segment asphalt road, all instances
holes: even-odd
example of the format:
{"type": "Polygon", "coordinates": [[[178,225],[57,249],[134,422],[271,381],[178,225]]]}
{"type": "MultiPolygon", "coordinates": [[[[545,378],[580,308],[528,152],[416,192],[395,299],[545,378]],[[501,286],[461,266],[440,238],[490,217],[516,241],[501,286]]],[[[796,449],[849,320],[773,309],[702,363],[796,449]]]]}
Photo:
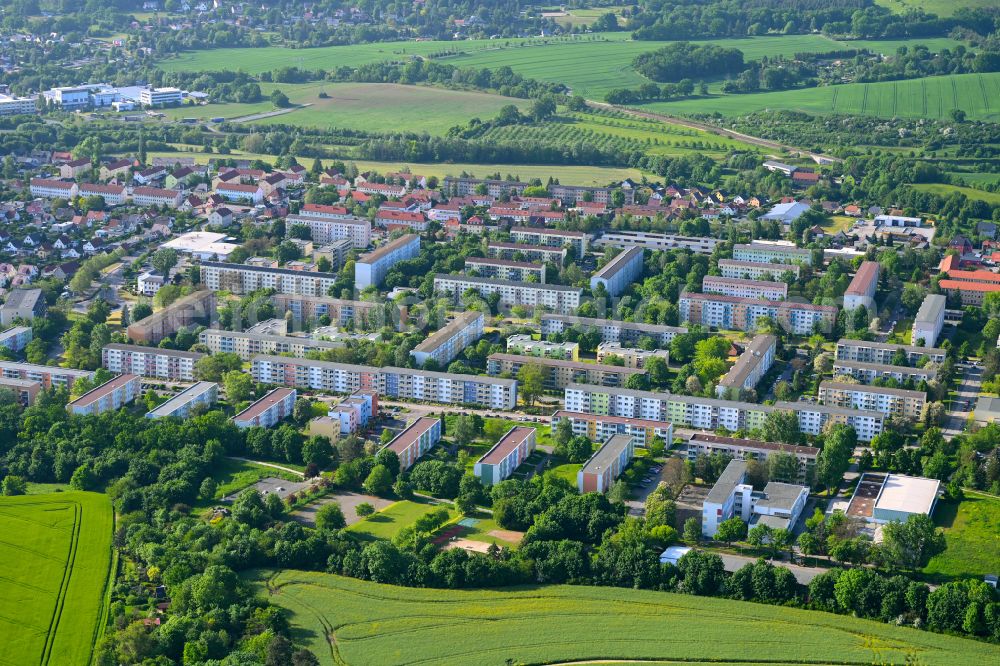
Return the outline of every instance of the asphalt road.
{"type": "Polygon", "coordinates": [[[967,420],[973,411],[980,391],[982,374],[981,368],[970,367],[965,370],[955,396],[951,404],[958,407],[948,411],[944,427],[942,429],[944,434],[952,436],[959,434],[964,430],[967,420]]]}

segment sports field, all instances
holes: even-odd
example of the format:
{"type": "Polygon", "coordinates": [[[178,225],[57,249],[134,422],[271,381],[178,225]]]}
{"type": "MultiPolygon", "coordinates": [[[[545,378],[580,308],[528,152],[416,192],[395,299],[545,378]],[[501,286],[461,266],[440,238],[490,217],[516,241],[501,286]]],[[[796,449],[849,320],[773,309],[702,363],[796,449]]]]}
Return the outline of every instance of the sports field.
{"type": "Polygon", "coordinates": [[[835,113],[884,117],[928,118],[939,119],[948,118],[951,109],[962,109],[969,119],[995,121],[1000,119],[1000,73],[939,76],[900,81],[865,84],[852,84],[786,91],[740,95],[725,95],[712,98],[652,103],[641,107],[647,110],[671,114],[708,113],[716,111],[725,115],[737,115],[766,109],[775,110],[795,110],[819,114],[835,113]]]}
{"type": "Polygon", "coordinates": [[[892,664],[915,663],[942,666],[992,662],[997,647],[963,639],[820,612],[669,593],[577,586],[550,586],[491,591],[453,591],[407,588],[376,584],[322,573],[286,571],[275,574],[257,573],[270,601],[289,610],[296,642],[304,642],[324,664],[370,665],[419,664],[474,666],[510,663],[531,664],[610,660],[661,660],[667,662],[773,664],[892,664]]]}
{"type": "Polygon", "coordinates": [[[104,593],[109,576],[113,519],[111,506],[107,497],[96,493],[69,492],[0,498],[0,638],[0,664],[83,665],[90,664],[92,648],[103,616],[104,593]]]}

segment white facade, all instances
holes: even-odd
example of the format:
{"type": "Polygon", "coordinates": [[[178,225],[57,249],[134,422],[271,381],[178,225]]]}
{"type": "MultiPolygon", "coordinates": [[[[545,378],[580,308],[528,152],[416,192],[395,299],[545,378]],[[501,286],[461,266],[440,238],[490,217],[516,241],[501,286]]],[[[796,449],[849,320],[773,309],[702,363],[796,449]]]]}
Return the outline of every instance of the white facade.
{"type": "Polygon", "coordinates": [[[37,97],[17,97],[4,94],[0,94],[0,116],[4,116],[24,114],[34,114],[37,110],[37,97]]]}
{"type": "Polygon", "coordinates": [[[33,197],[48,198],[64,198],[71,199],[77,195],[79,191],[77,184],[74,182],[68,182],[55,180],[36,178],[32,178],[30,182],[30,192],[33,197]]]}
{"type": "Polygon", "coordinates": [[[942,330],[946,305],[946,296],[938,294],[929,294],[925,298],[917,314],[913,324],[910,344],[929,347],[934,347],[942,330]]]}
{"type": "Polygon", "coordinates": [[[213,382],[198,382],[157,407],[146,414],[146,418],[153,419],[157,418],[172,417],[186,419],[197,406],[211,406],[218,398],[218,384],[213,382]]]}
{"type": "Polygon", "coordinates": [[[739,278],[730,278],[714,276],[704,276],[702,284],[702,290],[707,293],[713,293],[751,299],[782,300],[787,297],[787,285],[782,282],[761,281],[739,278]]]}
{"type": "Polygon", "coordinates": [[[469,311],[458,314],[453,321],[434,333],[415,348],[409,352],[418,365],[422,366],[431,358],[443,367],[457,356],[463,350],[482,336],[485,319],[483,313],[478,311],[469,311]]]}
{"type": "Polygon", "coordinates": [[[420,237],[414,234],[408,234],[391,241],[371,252],[359,257],[355,263],[355,289],[362,290],[367,287],[380,285],[391,267],[400,261],[414,258],[419,255],[420,247],[420,237]]]}
{"type": "Polygon", "coordinates": [[[603,285],[607,294],[611,296],[618,296],[627,289],[630,285],[641,277],[643,269],[643,249],[638,247],[631,247],[618,254],[609,262],[592,276],[590,282],[591,291],[595,291],[599,285],[603,285]]]}
{"type": "Polygon", "coordinates": [[[434,279],[434,292],[446,293],[458,298],[468,289],[473,289],[485,298],[490,294],[497,292],[500,296],[500,303],[509,306],[543,307],[558,313],[569,314],[579,307],[582,295],[582,289],[558,285],[547,285],[465,276],[437,274],[434,279]]]}
{"type": "Polygon", "coordinates": [[[182,91],[176,88],[170,87],[162,88],[145,88],[140,91],[139,102],[144,106],[162,106],[174,104],[179,104],[182,100],[182,91]]]}
{"type": "Polygon", "coordinates": [[[371,243],[371,222],[366,219],[350,216],[343,218],[318,217],[311,213],[306,215],[290,215],[286,217],[286,235],[293,226],[300,225],[309,228],[313,242],[324,245],[340,239],[349,239],[353,247],[359,249],[367,248],[371,243]]]}
{"type": "Polygon", "coordinates": [[[267,268],[235,264],[228,264],[213,262],[203,262],[201,266],[201,279],[208,289],[215,291],[226,290],[236,294],[243,294],[263,288],[275,289],[277,293],[312,296],[325,296],[338,279],[337,274],[312,271],[296,271],[278,268],[267,268]]]}
{"type": "Polygon", "coordinates": [[[798,263],[812,265],[811,250],[798,248],[795,244],[787,241],[766,241],[756,240],[748,244],[740,244],[734,245],[733,260],[760,263],[779,264],[790,263],[798,263]]]}
{"type": "Polygon", "coordinates": [[[741,278],[753,280],[758,280],[765,276],[769,276],[774,280],[787,271],[791,271],[797,280],[800,273],[800,268],[799,264],[771,263],[766,263],[728,259],[719,259],[718,266],[723,277],[730,278],[741,278]]]}

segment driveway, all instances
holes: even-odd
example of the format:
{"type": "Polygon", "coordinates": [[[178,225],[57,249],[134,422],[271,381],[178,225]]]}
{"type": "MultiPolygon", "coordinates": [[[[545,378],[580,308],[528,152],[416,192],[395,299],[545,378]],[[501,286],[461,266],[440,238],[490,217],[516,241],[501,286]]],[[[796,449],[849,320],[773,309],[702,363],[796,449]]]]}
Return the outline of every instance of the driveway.
{"type": "MultiPolygon", "coordinates": [[[[783,567],[790,570],[799,584],[808,585],[814,578],[829,570],[824,568],[814,567],[807,567],[776,560],[769,560],[773,565],[783,567]]],[[[723,561],[726,572],[734,572],[746,565],[756,562],[758,558],[746,556],[718,553],[723,561]]]]}
{"type": "Polygon", "coordinates": [[[344,515],[347,526],[361,521],[356,511],[356,507],[363,503],[369,503],[378,511],[394,503],[395,501],[374,496],[346,491],[341,493],[327,495],[312,503],[292,513],[291,516],[309,526],[315,526],[315,518],[318,511],[323,505],[335,502],[339,504],[344,515]]]}

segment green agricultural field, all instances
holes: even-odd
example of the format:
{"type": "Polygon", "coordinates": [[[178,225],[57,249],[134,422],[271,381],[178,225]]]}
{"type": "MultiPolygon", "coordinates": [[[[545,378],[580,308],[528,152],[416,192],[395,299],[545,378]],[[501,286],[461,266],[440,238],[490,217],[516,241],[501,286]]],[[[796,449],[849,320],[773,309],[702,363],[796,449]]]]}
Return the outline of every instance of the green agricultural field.
{"type": "Polygon", "coordinates": [[[348,527],[347,531],[364,540],[385,539],[391,539],[404,528],[412,525],[417,519],[433,510],[443,506],[449,509],[450,518],[454,518],[459,515],[448,505],[434,503],[419,498],[414,500],[406,500],[394,503],[382,510],[348,527]]]}
{"type": "Polygon", "coordinates": [[[660,660],[671,663],[824,664],[893,664],[914,663],[942,666],[995,662],[996,647],[984,643],[820,612],[669,593],[579,586],[549,586],[486,591],[452,591],[396,587],[314,572],[285,571],[277,573],[259,572],[259,589],[274,603],[288,610],[296,642],[304,642],[325,665],[344,664],[351,666],[409,664],[476,666],[510,663],[532,664],[611,660],[660,660]]]}
{"type": "Polygon", "coordinates": [[[987,8],[996,6],[996,0],[876,0],[875,4],[885,7],[896,13],[905,13],[912,10],[918,10],[944,17],[952,16],[959,8],[987,8]]]}
{"type": "Polygon", "coordinates": [[[85,666],[90,663],[93,645],[99,633],[104,594],[109,577],[113,515],[108,497],[95,493],[67,492],[0,498],[0,634],[3,644],[0,661],[5,664],[27,664],[85,666]]]}
{"type": "Polygon", "coordinates": [[[1000,182],[1000,173],[982,172],[950,172],[950,175],[961,179],[968,183],[979,185],[986,185],[1000,182]]]}
{"type": "Polygon", "coordinates": [[[786,91],[740,95],[724,95],[708,99],[700,98],[671,102],[659,102],[643,105],[643,109],[670,114],[683,114],[717,112],[727,115],[737,115],[762,110],[793,110],[819,114],[831,113],[885,117],[927,118],[938,119],[948,118],[951,109],[962,109],[969,119],[993,121],[1000,120],[1000,73],[939,76],[902,81],[865,84],[852,84],[786,91]]]}
{"type": "Polygon", "coordinates": [[[989,192],[973,188],[946,184],[930,183],[913,184],[914,189],[931,193],[943,196],[947,196],[954,192],[962,193],[971,200],[980,200],[992,205],[996,205],[1000,204],[1000,193],[994,192],[989,192]]]}
{"type": "MultiPolygon", "coordinates": [[[[439,163],[431,164],[356,160],[346,156],[342,160],[355,163],[360,170],[373,170],[385,173],[409,166],[413,173],[442,178],[449,175],[456,176],[464,172],[477,177],[487,177],[498,172],[504,176],[511,174],[520,180],[541,179],[544,183],[550,176],[563,182],[584,185],[605,185],[628,178],[641,179],[642,173],[639,169],[612,167],[586,166],[493,164],[439,163]]],[[[178,152],[150,151],[149,157],[193,157],[199,164],[222,157],[256,159],[273,162],[277,155],[250,154],[240,151],[234,151],[229,155],[222,156],[218,154],[201,152],[192,146],[178,145],[178,152]]],[[[298,161],[307,166],[312,164],[313,158],[299,156],[298,161]]],[[[324,163],[333,161],[325,158],[324,163]]]]}
{"type": "Polygon", "coordinates": [[[966,498],[960,502],[950,501],[941,501],[935,511],[935,523],[944,529],[947,545],[946,551],[932,559],[923,572],[932,578],[943,580],[965,577],[981,578],[984,574],[1000,574],[1000,498],[985,494],[966,491],[966,498]]]}

